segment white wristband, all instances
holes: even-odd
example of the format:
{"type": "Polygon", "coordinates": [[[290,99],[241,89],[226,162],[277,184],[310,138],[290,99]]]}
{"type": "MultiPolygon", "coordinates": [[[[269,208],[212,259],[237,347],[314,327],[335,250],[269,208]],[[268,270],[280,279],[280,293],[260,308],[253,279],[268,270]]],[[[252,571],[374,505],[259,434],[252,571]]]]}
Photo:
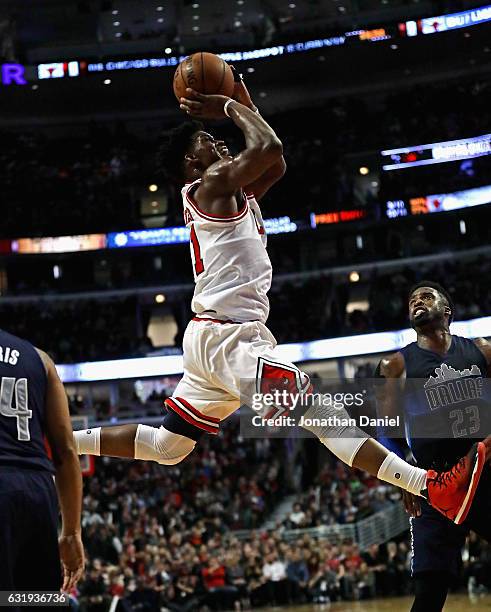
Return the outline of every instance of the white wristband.
{"type": "Polygon", "coordinates": [[[77,454],[84,454],[100,456],[100,449],[101,427],[76,431],[73,433],[77,454]]]}
{"type": "MultiPolygon", "coordinates": [[[[235,101],[233,98],[228,99],[224,105],[224,106],[223,110],[225,115],[230,118],[230,116],[228,112],[228,107],[230,104],[231,103],[235,101]]],[[[259,115],[259,110],[257,107],[255,111],[253,111],[253,112],[259,115]]]]}
{"type": "Polygon", "coordinates": [[[224,106],[223,110],[226,116],[230,118],[230,116],[228,112],[228,106],[234,101],[231,97],[229,100],[228,99],[224,105],[224,106]]]}

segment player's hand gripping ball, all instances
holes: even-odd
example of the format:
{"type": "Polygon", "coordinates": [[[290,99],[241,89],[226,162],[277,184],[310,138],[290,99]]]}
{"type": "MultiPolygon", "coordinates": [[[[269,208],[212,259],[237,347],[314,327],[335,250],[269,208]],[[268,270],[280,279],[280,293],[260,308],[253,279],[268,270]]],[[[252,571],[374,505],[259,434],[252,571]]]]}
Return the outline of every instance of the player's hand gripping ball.
{"type": "Polygon", "coordinates": [[[180,109],[184,111],[189,115],[201,119],[222,119],[226,117],[224,110],[224,105],[230,98],[220,95],[205,95],[187,87],[184,97],[180,99],[180,109]]]}

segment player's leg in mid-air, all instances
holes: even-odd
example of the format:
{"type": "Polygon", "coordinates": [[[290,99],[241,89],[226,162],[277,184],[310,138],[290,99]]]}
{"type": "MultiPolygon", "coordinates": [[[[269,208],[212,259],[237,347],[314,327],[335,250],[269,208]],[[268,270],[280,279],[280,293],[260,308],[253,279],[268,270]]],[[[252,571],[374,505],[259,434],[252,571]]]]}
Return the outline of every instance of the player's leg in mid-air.
{"type": "MultiPolygon", "coordinates": [[[[240,407],[242,381],[259,379],[260,385],[269,379],[282,378],[295,382],[299,393],[308,391],[308,378],[295,365],[281,362],[274,353],[275,339],[263,324],[256,322],[237,324],[204,320],[190,322],[184,338],[185,374],[172,397],[166,401],[167,413],[160,428],[139,424],[89,429],[74,433],[79,454],[89,454],[157,461],[161,464],[174,465],[191,453],[202,433],[218,434],[220,422],[240,407]]],[[[462,522],[470,508],[485,461],[491,456],[491,437],[477,445],[448,472],[426,470],[410,465],[356,427],[313,426],[309,428],[329,450],[349,466],[364,470],[384,481],[404,489],[416,495],[426,497],[431,505],[455,522],[462,522]]],[[[327,416],[325,407],[316,406],[311,416],[327,416]]],[[[344,416],[337,411],[338,418],[344,416]]]]}
{"type": "Polygon", "coordinates": [[[231,395],[223,381],[228,355],[234,350],[230,346],[236,343],[236,335],[229,333],[232,327],[240,329],[241,325],[217,324],[192,320],[187,327],[183,341],[184,375],[176,388],[172,397],[165,401],[166,412],[160,427],[154,427],[142,424],[131,424],[82,430],[74,433],[78,453],[155,461],[163,465],[175,465],[191,453],[201,436],[205,434],[219,434],[219,422],[240,408],[239,397],[231,395]]]}

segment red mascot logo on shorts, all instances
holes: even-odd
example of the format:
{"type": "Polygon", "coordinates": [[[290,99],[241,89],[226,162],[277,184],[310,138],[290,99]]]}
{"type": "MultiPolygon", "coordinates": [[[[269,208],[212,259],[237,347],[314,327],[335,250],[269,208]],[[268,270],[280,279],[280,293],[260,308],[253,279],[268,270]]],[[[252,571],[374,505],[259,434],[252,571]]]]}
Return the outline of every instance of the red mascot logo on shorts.
{"type": "Polygon", "coordinates": [[[270,407],[263,418],[274,418],[280,415],[296,406],[298,402],[298,396],[311,392],[311,386],[309,377],[298,369],[292,366],[281,364],[267,360],[259,357],[256,381],[256,391],[263,396],[271,395],[274,397],[281,397],[281,403],[270,407]]]}

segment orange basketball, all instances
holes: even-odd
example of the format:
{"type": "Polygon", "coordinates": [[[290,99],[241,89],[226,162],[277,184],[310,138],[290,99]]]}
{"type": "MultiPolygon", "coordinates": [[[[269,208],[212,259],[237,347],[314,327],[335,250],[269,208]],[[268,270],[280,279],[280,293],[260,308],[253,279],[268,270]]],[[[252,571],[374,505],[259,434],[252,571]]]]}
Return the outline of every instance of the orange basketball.
{"type": "Polygon", "coordinates": [[[231,69],[225,61],[217,55],[206,52],[197,52],[184,59],[176,69],[173,82],[173,87],[175,95],[178,100],[182,97],[186,97],[186,88],[189,87],[203,94],[219,94],[227,96],[231,96],[234,88],[234,77],[231,69]]]}

